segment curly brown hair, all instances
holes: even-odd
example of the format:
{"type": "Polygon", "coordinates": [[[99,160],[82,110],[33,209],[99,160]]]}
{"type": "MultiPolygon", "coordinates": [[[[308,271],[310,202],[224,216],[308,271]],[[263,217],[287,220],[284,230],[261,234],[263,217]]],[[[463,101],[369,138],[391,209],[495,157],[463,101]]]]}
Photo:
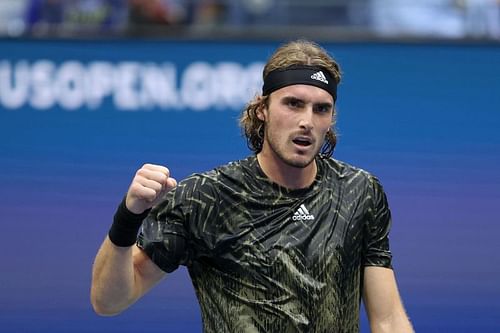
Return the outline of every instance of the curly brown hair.
{"type": "MultiPolygon", "coordinates": [[[[288,67],[294,65],[310,65],[320,67],[328,71],[335,80],[338,85],[341,79],[341,72],[338,63],[320,46],[313,42],[305,40],[297,40],[285,44],[278,48],[268,61],[263,70],[263,78],[265,78],[271,71],[288,67]]],[[[269,95],[257,95],[253,100],[248,103],[240,118],[240,125],[246,137],[248,147],[257,154],[262,150],[264,139],[264,121],[260,120],[257,115],[259,110],[269,106],[269,95]]],[[[337,138],[334,128],[335,122],[335,111],[331,127],[326,134],[324,143],[319,154],[323,158],[327,158],[332,156],[336,144],[337,138]]]]}

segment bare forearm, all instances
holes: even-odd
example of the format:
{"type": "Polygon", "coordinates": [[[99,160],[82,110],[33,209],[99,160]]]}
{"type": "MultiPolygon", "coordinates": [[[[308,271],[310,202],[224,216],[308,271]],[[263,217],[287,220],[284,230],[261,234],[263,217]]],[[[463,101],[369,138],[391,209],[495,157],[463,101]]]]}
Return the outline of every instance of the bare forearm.
{"type": "Polygon", "coordinates": [[[364,279],[364,300],[365,306],[370,323],[372,333],[410,333],[414,332],[411,324],[406,313],[398,291],[394,273],[391,269],[380,267],[366,267],[364,279]]]}
{"type": "Polygon", "coordinates": [[[96,257],[93,269],[91,293],[91,301],[95,311],[99,314],[104,315],[111,315],[116,314],[124,310],[137,299],[133,258],[133,247],[117,247],[106,237],[96,257]]]}
{"type": "Polygon", "coordinates": [[[371,321],[371,333],[414,333],[412,326],[406,314],[402,308],[394,314],[387,317],[382,320],[375,320],[371,321]]]}

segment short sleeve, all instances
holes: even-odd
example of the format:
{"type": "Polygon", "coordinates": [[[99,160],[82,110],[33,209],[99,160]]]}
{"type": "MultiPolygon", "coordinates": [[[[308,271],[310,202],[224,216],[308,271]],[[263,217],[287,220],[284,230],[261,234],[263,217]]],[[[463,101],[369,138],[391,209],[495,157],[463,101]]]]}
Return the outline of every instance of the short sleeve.
{"type": "Polygon", "coordinates": [[[386,195],[380,183],[377,178],[370,176],[370,188],[368,192],[371,200],[368,200],[369,204],[365,228],[364,243],[364,251],[363,266],[377,266],[381,267],[392,268],[392,256],[389,245],[389,234],[392,222],[390,210],[388,204],[386,195]]]}
{"type": "Polygon", "coordinates": [[[179,183],[175,189],[167,193],[163,201],[152,209],[148,216],[143,222],[138,238],[137,244],[151,259],[154,263],[164,271],[169,273],[177,269],[179,265],[188,266],[190,262],[202,252],[204,233],[199,230],[198,226],[203,225],[208,221],[213,221],[215,196],[211,194],[214,192],[211,181],[203,175],[192,175],[179,183]]]}
{"type": "Polygon", "coordinates": [[[151,210],[141,227],[137,242],[137,244],[151,259],[155,264],[165,272],[169,273],[177,269],[179,265],[187,263],[188,257],[188,252],[186,247],[188,235],[184,226],[184,222],[183,203],[175,200],[177,196],[176,194],[177,188],[166,194],[165,200],[151,210]]]}

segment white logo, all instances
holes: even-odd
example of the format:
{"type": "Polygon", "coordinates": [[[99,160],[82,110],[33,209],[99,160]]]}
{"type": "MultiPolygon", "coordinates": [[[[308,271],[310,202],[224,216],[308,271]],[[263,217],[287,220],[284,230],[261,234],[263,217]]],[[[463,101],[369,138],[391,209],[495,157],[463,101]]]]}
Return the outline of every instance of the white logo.
{"type": "Polygon", "coordinates": [[[328,84],[328,81],[325,76],[323,72],[321,71],[319,71],[311,75],[311,79],[320,81],[326,84],[328,84]]]}
{"type": "Polygon", "coordinates": [[[292,220],[296,221],[313,220],[314,220],[314,215],[310,214],[308,210],[305,206],[306,205],[302,204],[293,215],[292,220]]]}

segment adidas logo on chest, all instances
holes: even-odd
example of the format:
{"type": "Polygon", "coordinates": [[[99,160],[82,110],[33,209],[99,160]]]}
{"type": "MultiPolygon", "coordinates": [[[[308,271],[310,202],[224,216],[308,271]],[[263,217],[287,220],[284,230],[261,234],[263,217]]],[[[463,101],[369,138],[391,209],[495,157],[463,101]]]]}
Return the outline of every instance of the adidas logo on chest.
{"type": "Polygon", "coordinates": [[[293,222],[294,221],[297,221],[314,220],[314,215],[310,214],[308,210],[304,204],[301,204],[299,208],[297,209],[292,217],[293,222]]]}

